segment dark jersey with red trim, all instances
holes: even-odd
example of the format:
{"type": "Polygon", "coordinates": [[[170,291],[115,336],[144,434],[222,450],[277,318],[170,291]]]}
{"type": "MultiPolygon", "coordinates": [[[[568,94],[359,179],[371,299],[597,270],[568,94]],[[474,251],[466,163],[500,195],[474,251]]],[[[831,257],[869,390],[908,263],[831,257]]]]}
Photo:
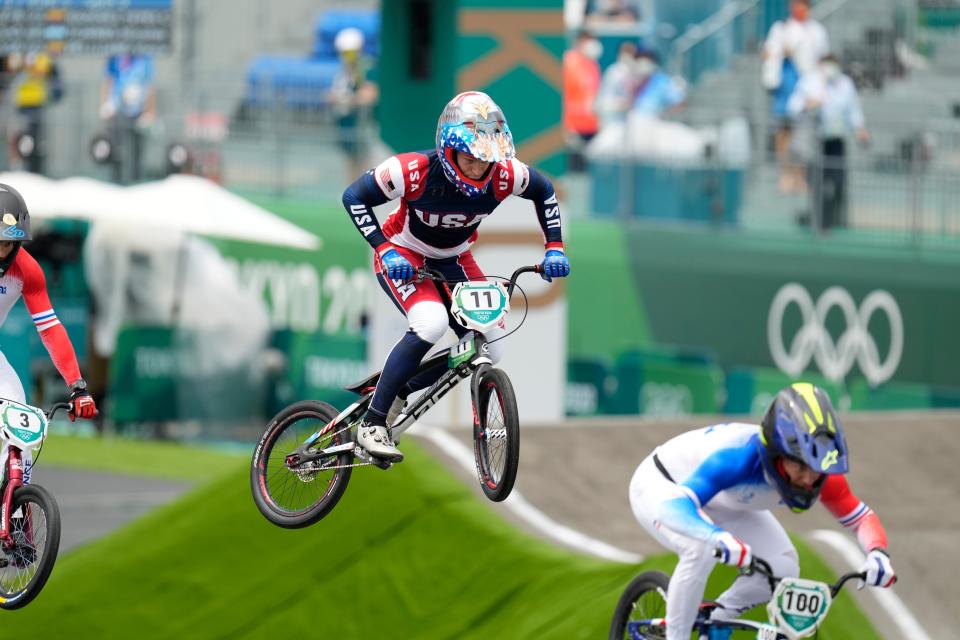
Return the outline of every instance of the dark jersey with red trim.
{"type": "Polygon", "coordinates": [[[462,254],[476,241],[478,225],[495,210],[500,203],[510,195],[517,195],[533,202],[547,248],[562,250],[561,219],[556,195],[552,184],[545,176],[516,159],[494,165],[492,178],[486,192],[480,198],[470,198],[461,193],[445,176],[435,151],[398,154],[389,158],[354,182],[343,194],[343,203],[358,229],[380,255],[394,245],[405,247],[427,257],[446,258],[462,254]],[[393,200],[399,200],[399,205],[389,216],[381,228],[373,212],[373,207],[393,200]]]}

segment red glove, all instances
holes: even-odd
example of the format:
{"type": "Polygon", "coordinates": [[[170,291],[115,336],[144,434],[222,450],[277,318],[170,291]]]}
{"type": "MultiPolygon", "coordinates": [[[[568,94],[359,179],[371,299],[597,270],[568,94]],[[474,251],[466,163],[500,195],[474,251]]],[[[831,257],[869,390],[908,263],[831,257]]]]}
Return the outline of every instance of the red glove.
{"type": "Polygon", "coordinates": [[[72,405],[72,409],[69,413],[68,416],[71,421],[75,421],[77,417],[84,419],[93,419],[98,413],[94,400],[87,389],[85,381],[79,380],[71,385],[71,394],[70,398],[72,405]]]}

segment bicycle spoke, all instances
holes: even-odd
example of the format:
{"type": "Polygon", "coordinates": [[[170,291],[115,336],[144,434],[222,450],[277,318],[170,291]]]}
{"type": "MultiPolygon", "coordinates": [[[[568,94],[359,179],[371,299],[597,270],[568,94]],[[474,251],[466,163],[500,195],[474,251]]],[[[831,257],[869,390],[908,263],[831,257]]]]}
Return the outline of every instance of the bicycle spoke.
{"type": "MultiPolygon", "coordinates": [[[[286,511],[296,512],[309,507],[325,494],[334,478],[335,467],[326,467],[314,470],[309,468],[303,469],[289,468],[286,463],[286,456],[298,449],[305,440],[323,426],[312,419],[300,424],[293,424],[281,434],[272,448],[267,459],[265,480],[270,494],[277,506],[286,511]]],[[[347,430],[347,426],[338,431],[325,434],[309,449],[318,450],[337,444],[337,436],[347,430]]]]}
{"type": "Polygon", "coordinates": [[[4,550],[8,564],[0,570],[0,591],[8,597],[23,591],[35,575],[41,559],[46,550],[47,534],[47,521],[43,510],[28,502],[21,506],[23,517],[11,518],[11,535],[16,543],[14,547],[4,550]]]}
{"type": "Polygon", "coordinates": [[[499,484],[503,474],[506,451],[506,439],[501,435],[506,433],[499,391],[494,385],[490,390],[486,405],[486,416],[484,434],[484,439],[486,444],[488,463],[488,469],[493,482],[499,484]]]}

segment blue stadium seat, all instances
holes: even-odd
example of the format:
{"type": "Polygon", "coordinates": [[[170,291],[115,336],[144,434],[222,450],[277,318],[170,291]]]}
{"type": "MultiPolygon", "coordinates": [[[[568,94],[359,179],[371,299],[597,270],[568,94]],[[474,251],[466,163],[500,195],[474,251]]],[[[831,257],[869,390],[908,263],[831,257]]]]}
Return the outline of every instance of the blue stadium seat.
{"type": "Polygon", "coordinates": [[[281,55],[265,54],[259,56],[252,61],[248,69],[247,78],[246,103],[251,106],[280,106],[298,108],[319,108],[325,105],[328,92],[339,68],[339,62],[335,60],[315,60],[281,55]]]}

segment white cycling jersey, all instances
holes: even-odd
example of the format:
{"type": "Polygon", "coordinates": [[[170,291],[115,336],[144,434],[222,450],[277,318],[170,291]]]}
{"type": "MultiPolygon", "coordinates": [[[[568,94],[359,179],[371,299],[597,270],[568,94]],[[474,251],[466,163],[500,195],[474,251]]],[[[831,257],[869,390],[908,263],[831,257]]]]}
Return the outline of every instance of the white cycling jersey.
{"type": "MultiPolygon", "coordinates": [[[[725,530],[750,546],[754,555],[768,560],[775,575],[782,577],[799,576],[799,557],[787,534],[770,511],[782,503],[774,481],[766,477],[762,461],[765,451],[761,443],[759,424],[725,423],[684,433],[661,445],[639,465],[630,483],[629,495],[632,511],[642,526],[662,545],[678,554],[679,562],[673,572],[667,595],[667,640],[688,640],[708,578],[716,562],[713,553],[715,536],[725,530]]],[[[844,475],[829,475],[823,485],[819,500],[838,520],[841,525],[855,532],[864,551],[886,548],[886,535],[877,515],[851,492],[844,475]]],[[[766,578],[755,575],[740,578],[717,599],[721,606],[711,617],[717,619],[732,619],[747,609],[767,601],[771,595],[766,578]]]]}

